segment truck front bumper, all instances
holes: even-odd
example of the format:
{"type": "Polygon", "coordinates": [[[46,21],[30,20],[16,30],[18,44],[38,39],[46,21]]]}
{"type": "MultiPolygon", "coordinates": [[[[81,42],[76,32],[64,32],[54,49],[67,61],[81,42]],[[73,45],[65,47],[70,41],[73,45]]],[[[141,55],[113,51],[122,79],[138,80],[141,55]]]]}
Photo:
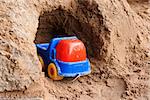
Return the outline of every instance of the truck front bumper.
{"type": "Polygon", "coordinates": [[[84,60],[86,61],[72,62],[65,62],[57,60],[57,64],[59,65],[57,65],[59,68],[58,73],[60,76],[69,77],[74,77],[78,75],[81,76],[89,74],[91,71],[90,63],[88,59],[84,60]]]}

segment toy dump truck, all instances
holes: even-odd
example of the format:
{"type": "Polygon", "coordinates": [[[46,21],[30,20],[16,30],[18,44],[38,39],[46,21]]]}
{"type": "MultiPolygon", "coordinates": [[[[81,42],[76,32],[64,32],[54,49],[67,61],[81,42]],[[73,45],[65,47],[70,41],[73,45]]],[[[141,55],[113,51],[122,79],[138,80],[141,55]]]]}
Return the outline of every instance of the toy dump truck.
{"type": "Polygon", "coordinates": [[[39,54],[39,59],[42,65],[42,69],[47,72],[47,74],[51,79],[56,80],[60,80],[64,78],[62,77],[73,77],[86,75],[90,73],[91,71],[90,67],[90,63],[87,57],[86,56],[86,49],[83,43],[77,37],[71,36],[73,37],[60,37],[54,38],[49,42],[51,43],[37,44],[36,43],[37,50],[38,56],[39,54]]]}

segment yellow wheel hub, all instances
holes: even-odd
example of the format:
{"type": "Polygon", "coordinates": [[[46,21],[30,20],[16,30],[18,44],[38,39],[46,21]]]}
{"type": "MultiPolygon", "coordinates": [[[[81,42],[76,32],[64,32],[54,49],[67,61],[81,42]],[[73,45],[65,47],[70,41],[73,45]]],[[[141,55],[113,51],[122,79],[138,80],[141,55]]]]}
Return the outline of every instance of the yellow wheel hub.
{"type": "Polygon", "coordinates": [[[48,70],[48,76],[53,80],[62,80],[63,78],[63,76],[59,76],[58,73],[57,69],[54,63],[50,63],[48,66],[47,72],[48,70]]]}
{"type": "Polygon", "coordinates": [[[39,60],[42,66],[42,70],[45,70],[44,62],[41,56],[39,54],[38,56],[39,60]]]}

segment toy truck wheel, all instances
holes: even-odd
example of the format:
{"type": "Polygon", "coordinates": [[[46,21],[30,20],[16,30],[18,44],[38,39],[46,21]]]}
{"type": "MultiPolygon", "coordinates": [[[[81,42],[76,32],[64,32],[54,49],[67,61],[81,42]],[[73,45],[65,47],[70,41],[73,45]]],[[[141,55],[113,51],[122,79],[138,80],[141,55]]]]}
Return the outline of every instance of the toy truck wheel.
{"type": "Polygon", "coordinates": [[[39,60],[42,66],[42,71],[46,70],[45,69],[44,61],[43,60],[41,56],[39,54],[38,56],[39,60]]]}
{"type": "Polygon", "coordinates": [[[47,73],[48,71],[48,76],[53,80],[62,80],[63,78],[63,76],[59,76],[58,73],[57,68],[54,63],[50,63],[48,66],[47,73]]]}

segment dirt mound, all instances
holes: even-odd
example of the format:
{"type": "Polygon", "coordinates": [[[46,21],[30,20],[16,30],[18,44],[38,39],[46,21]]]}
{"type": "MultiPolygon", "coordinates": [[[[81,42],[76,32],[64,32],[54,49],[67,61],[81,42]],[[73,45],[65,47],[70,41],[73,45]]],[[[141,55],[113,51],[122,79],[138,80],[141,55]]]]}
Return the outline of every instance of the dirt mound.
{"type": "Polygon", "coordinates": [[[140,7],[138,1],[131,2],[130,0],[109,0],[102,1],[98,0],[57,0],[53,1],[42,0],[38,1],[32,0],[21,1],[3,0],[0,3],[0,40],[1,44],[0,47],[0,63],[1,61],[0,70],[0,85],[1,97],[16,98],[38,97],[43,98],[46,100],[56,99],[67,100],[77,100],[75,99],[88,100],[105,100],[134,99],[142,100],[149,99],[149,95],[150,91],[149,86],[150,81],[149,80],[150,71],[149,67],[150,55],[150,33],[149,12],[147,12],[146,17],[139,16],[138,12],[139,10],[134,9],[135,3],[140,7]],[[75,35],[85,43],[92,68],[92,72],[90,75],[79,78],[74,82],[70,82],[70,80],[66,79],[62,81],[53,81],[47,78],[45,78],[40,68],[40,64],[38,60],[34,43],[40,43],[49,41],[51,37],[60,34],[71,34],[75,35]]]}

